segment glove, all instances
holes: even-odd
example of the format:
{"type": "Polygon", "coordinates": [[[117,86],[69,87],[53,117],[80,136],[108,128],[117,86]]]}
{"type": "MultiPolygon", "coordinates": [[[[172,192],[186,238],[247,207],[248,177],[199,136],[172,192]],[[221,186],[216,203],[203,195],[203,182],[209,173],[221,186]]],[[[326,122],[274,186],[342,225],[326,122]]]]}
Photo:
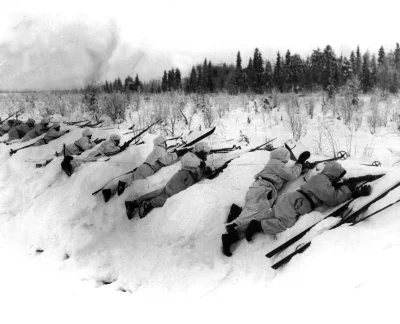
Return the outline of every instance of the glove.
{"type": "Polygon", "coordinates": [[[299,157],[296,162],[296,164],[298,164],[302,165],[302,168],[305,164],[306,160],[310,157],[310,152],[308,151],[304,151],[306,152],[301,153],[299,157]]]}
{"type": "Polygon", "coordinates": [[[191,150],[187,148],[182,148],[184,149],[177,150],[176,153],[178,157],[180,157],[184,155],[191,150]]]}
{"type": "Polygon", "coordinates": [[[121,151],[125,150],[129,145],[129,143],[125,143],[120,147],[121,151]]]}
{"type": "Polygon", "coordinates": [[[208,167],[208,166],[204,168],[203,173],[205,176],[211,175],[213,171],[211,168],[212,167],[208,167]]]}
{"type": "Polygon", "coordinates": [[[359,188],[356,189],[352,194],[352,198],[357,198],[363,196],[369,196],[371,193],[371,186],[369,185],[364,185],[359,188]]]}
{"type": "Polygon", "coordinates": [[[351,192],[354,192],[356,189],[358,183],[356,182],[345,182],[344,185],[348,187],[351,192]]]}
{"type": "Polygon", "coordinates": [[[199,168],[203,170],[204,168],[205,170],[206,164],[203,160],[202,162],[201,160],[200,165],[199,167],[201,167],[199,168]]]}
{"type": "Polygon", "coordinates": [[[69,133],[70,131],[71,130],[66,130],[65,134],[66,133],[69,133]]]}
{"type": "Polygon", "coordinates": [[[273,151],[274,149],[274,148],[271,144],[267,144],[265,147],[265,150],[268,151],[273,151]]]}

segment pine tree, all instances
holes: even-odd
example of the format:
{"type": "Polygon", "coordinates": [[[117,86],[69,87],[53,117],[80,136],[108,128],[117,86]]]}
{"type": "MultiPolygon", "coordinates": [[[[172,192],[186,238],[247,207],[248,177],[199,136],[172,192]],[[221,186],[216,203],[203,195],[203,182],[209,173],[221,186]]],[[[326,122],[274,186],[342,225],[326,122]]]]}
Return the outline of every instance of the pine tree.
{"type": "Polygon", "coordinates": [[[291,54],[289,50],[287,50],[285,57],[284,67],[283,68],[284,76],[286,87],[290,92],[292,88],[293,88],[291,72],[291,54]]]}
{"type": "Polygon", "coordinates": [[[270,61],[266,60],[265,64],[264,81],[265,86],[267,91],[273,88],[273,70],[270,61]]]}
{"type": "Polygon", "coordinates": [[[350,55],[350,57],[351,71],[352,75],[356,75],[357,73],[356,58],[354,52],[352,51],[350,55]]]}
{"type": "Polygon", "coordinates": [[[213,78],[213,67],[211,61],[208,62],[207,73],[207,90],[212,93],[212,91],[213,93],[215,88],[213,78]]]}
{"type": "Polygon", "coordinates": [[[304,67],[304,63],[300,56],[301,55],[295,54],[291,56],[290,61],[289,69],[290,83],[291,88],[297,93],[299,89],[301,84],[301,80],[303,79],[304,67]]]}
{"type": "Polygon", "coordinates": [[[372,89],[372,84],[370,67],[369,60],[369,54],[370,53],[366,52],[363,57],[363,62],[360,74],[360,81],[361,87],[364,93],[366,93],[372,89]]]}
{"type": "Polygon", "coordinates": [[[253,62],[252,58],[250,58],[249,61],[248,65],[245,71],[246,74],[247,86],[250,90],[254,91],[255,85],[255,74],[253,62]]]}
{"type": "Polygon", "coordinates": [[[335,81],[335,75],[337,66],[336,63],[336,59],[335,54],[331,46],[327,45],[323,53],[323,68],[321,72],[321,84],[323,87],[323,89],[325,89],[329,86],[336,86],[335,81]]]}
{"type": "Polygon", "coordinates": [[[195,67],[193,65],[191,72],[188,84],[188,92],[191,93],[196,92],[197,88],[197,75],[195,67]]]}
{"type": "Polygon", "coordinates": [[[139,79],[139,78],[137,73],[135,78],[134,85],[134,91],[138,91],[137,92],[141,91],[142,85],[142,84],[139,79]]]}
{"type": "Polygon", "coordinates": [[[168,91],[170,91],[175,90],[176,86],[175,79],[175,73],[174,69],[172,69],[168,71],[167,76],[167,83],[168,91]]]}
{"type": "Polygon", "coordinates": [[[264,63],[260,52],[257,47],[254,52],[253,59],[254,80],[253,87],[253,91],[257,93],[263,93],[264,89],[264,67],[263,65],[264,63]]]}
{"type": "Polygon", "coordinates": [[[175,78],[176,88],[177,90],[181,90],[182,88],[181,73],[178,67],[177,69],[176,67],[175,72],[175,78]]]}
{"type": "Polygon", "coordinates": [[[359,46],[357,46],[356,57],[356,74],[359,75],[361,74],[362,62],[362,60],[359,46]]]}
{"type": "Polygon", "coordinates": [[[396,43],[396,46],[394,54],[395,67],[398,72],[400,69],[400,48],[399,43],[396,43]]]}
{"type": "Polygon", "coordinates": [[[383,46],[381,46],[378,53],[378,66],[385,65],[386,57],[385,52],[383,46]]]}
{"type": "Polygon", "coordinates": [[[234,87],[234,93],[241,93],[247,91],[244,78],[244,74],[242,68],[242,61],[241,56],[239,51],[237,54],[236,65],[236,66],[233,83],[234,87]]]}
{"type": "Polygon", "coordinates": [[[377,55],[373,54],[371,60],[371,78],[372,86],[375,87],[377,82],[377,65],[376,56],[377,55]]]}
{"type": "Polygon", "coordinates": [[[199,93],[204,93],[205,88],[204,85],[204,80],[202,70],[202,68],[199,64],[197,67],[197,86],[196,91],[199,93]]]}
{"type": "Polygon", "coordinates": [[[164,71],[163,78],[162,76],[161,88],[162,92],[166,92],[168,89],[168,82],[167,71],[164,71]]]}
{"type": "Polygon", "coordinates": [[[275,66],[274,71],[274,85],[277,86],[280,92],[283,92],[284,84],[284,77],[281,59],[280,53],[278,52],[275,66]]]}
{"type": "Polygon", "coordinates": [[[349,80],[352,76],[352,69],[350,61],[346,58],[344,58],[342,63],[341,66],[341,79],[339,83],[341,86],[345,84],[346,84],[347,80],[349,80]]]}
{"type": "Polygon", "coordinates": [[[399,87],[399,83],[398,76],[397,72],[394,72],[392,76],[392,78],[390,84],[389,91],[394,94],[396,94],[398,91],[399,87]]]}
{"type": "Polygon", "coordinates": [[[313,84],[320,85],[322,81],[322,72],[324,68],[324,55],[319,48],[316,50],[314,50],[310,58],[311,64],[312,87],[311,89],[313,92],[313,84]]]}

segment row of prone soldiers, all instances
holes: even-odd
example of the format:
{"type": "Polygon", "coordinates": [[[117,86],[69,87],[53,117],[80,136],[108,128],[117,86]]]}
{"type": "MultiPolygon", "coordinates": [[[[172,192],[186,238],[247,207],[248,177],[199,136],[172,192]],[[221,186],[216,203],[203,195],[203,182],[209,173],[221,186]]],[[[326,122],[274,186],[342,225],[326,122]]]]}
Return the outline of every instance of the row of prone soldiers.
{"type": "MultiPolygon", "coordinates": [[[[225,227],[227,232],[222,235],[223,253],[227,256],[231,256],[231,246],[245,237],[250,242],[255,233],[260,232],[273,236],[293,226],[300,216],[307,214],[323,204],[334,206],[352,198],[369,195],[372,187],[365,185],[358,188],[356,182],[339,182],[347,172],[338,162],[331,162],[326,164],[322,172],[312,177],[296,191],[283,194],[278,197],[278,193],[288,181],[295,180],[308,169],[308,162],[309,152],[302,153],[293,166],[287,166],[290,156],[290,151],[283,146],[272,150],[269,160],[262,170],[255,175],[255,180],[247,192],[243,209],[233,204],[228,218],[228,222],[225,227]]],[[[102,190],[105,203],[117,193],[121,195],[135,180],[144,179],[156,173],[163,167],[181,160],[181,168],[168,182],[164,188],[149,193],[136,198],[131,198],[124,202],[128,219],[132,219],[138,211],[140,219],[144,217],[154,208],[163,206],[168,198],[188,188],[213,172],[211,167],[206,166],[207,157],[210,152],[210,147],[204,142],[195,143],[193,150],[188,149],[182,149],[175,152],[168,152],[166,148],[166,140],[163,136],[159,136],[154,139],[154,148],[147,158],[131,175],[127,175],[115,185],[111,185],[102,190]]],[[[119,149],[119,136],[115,134],[110,136],[111,145],[104,144],[99,149],[92,153],[90,160],[100,153],[112,152],[119,149]]],[[[73,168],[80,164],[73,164],[73,168]]]]}
{"type": "MultiPolygon", "coordinates": [[[[120,195],[124,192],[126,188],[132,185],[134,181],[146,178],[153,175],[163,167],[171,165],[179,160],[181,163],[181,169],[171,178],[163,189],[151,192],[137,198],[125,201],[125,205],[128,219],[132,219],[137,212],[141,218],[145,217],[153,208],[163,206],[168,198],[189,187],[200,180],[205,176],[210,175],[213,171],[211,167],[206,166],[207,157],[211,150],[207,143],[201,142],[196,143],[193,148],[182,148],[173,152],[167,152],[167,139],[161,135],[154,139],[153,143],[154,145],[153,149],[144,162],[129,174],[119,180],[117,184],[111,184],[105,187],[102,191],[105,203],[117,194],[120,195]]],[[[65,157],[61,164],[62,169],[69,175],[73,174],[77,167],[85,163],[96,161],[98,158],[115,154],[120,152],[126,149],[125,144],[120,146],[121,137],[117,134],[112,134],[109,139],[103,143],[95,150],[85,157],[80,159],[72,155],[78,155],[84,151],[92,148],[96,144],[91,141],[92,134],[89,129],[85,129],[82,134],[82,138],[72,144],[66,146],[65,153],[65,157]]]]}
{"type": "Polygon", "coordinates": [[[57,122],[53,123],[49,127],[50,120],[48,117],[44,117],[39,124],[36,124],[34,119],[30,118],[25,122],[23,122],[16,120],[9,120],[3,123],[0,127],[0,137],[8,133],[8,142],[15,140],[21,140],[21,142],[26,142],[33,139],[45,134],[45,136],[34,143],[34,146],[38,146],[42,145],[47,144],[51,141],[60,137],[69,132],[69,130],[65,130],[61,131],[61,125],[57,122]]]}
{"type": "MultiPolygon", "coordinates": [[[[282,194],[278,198],[278,193],[288,181],[294,180],[307,170],[307,160],[309,156],[309,152],[302,153],[293,166],[287,166],[291,154],[284,146],[272,150],[269,160],[262,170],[255,175],[255,180],[247,192],[243,209],[238,207],[232,208],[225,227],[227,232],[222,235],[222,242],[223,252],[227,257],[232,255],[231,246],[245,237],[250,242],[255,233],[260,232],[273,236],[293,226],[299,217],[310,212],[323,204],[334,206],[352,197],[369,195],[371,191],[370,186],[366,185],[357,188],[354,182],[338,182],[347,172],[338,162],[331,162],[326,164],[322,172],[312,177],[296,191],[282,194]]],[[[130,174],[128,174],[116,184],[109,185],[102,190],[105,203],[116,194],[121,195],[134,181],[147,178],[159,171],[162,167],[170,165],[180,160],[181,168],[167,183],[165,187],[136,198],[131,198],[124,202],[128,219],[132,219],[137,212],[142,219],[154,208],[163,206],[168,198],[184,190],[212,173],[213,169],[206,165],[207,157],[211,150],[207,143],[199,142],[194,145],[193,149],[189,148],[180,149],[173,152],[167,152],[167,141],[164,136],[159,136],[154,139],[154,148],[143,163],[130,174]]],[[[84,129],[81,139],[65,147],[65,157],[61,165],[62,169],[70,176],[77,167],[85,163],[95,161],[100,157],[121,152],[128,147],[124,144],[119,146],[121,138],[118,134],[113,134],[94,151],[84,158],[72,157],[92,148],[100,142],[91,140],[92,132],[88,129],[84,129]]],[[[42,127],[48,124],[48,119],[44,118],[41,123],[42,127]]]]}

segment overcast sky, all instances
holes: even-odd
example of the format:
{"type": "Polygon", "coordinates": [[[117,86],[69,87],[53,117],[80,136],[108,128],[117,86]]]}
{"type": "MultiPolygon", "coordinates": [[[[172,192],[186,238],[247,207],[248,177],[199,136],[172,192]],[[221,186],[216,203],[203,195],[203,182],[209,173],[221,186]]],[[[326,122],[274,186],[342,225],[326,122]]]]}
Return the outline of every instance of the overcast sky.
{"type": "Polygon", "coordinates": [[[396,42],[400,42],[398,11],[395,1],[380,0],[369,3],[365,1],[338,0],[334,1],[294,0],[271,1],[263,0],[228,1],[214,0],[160,0],[126,1],[118,0],[96,1],[75,0],[61,1],[0,1],[0,88],[7,86],[13,88],[78,86],[83,82],[136,74],[143,80],[161,76],[164,69],[179,67],[185,76],[192,65],[203,61],[205,57],[215,63],[223,61],[234,63],[237,51],[241,51],[245,66],[255,47],[259,48],[264,57],[274,59],[278,50],[285,53],[287,49],[305,56],[318,47],[322,48],[329,44],[333,46],[337,55],[347,54],[359,44],[362,51],[377,52],[381,44],[388,50],[394,48],[396,42]]]}

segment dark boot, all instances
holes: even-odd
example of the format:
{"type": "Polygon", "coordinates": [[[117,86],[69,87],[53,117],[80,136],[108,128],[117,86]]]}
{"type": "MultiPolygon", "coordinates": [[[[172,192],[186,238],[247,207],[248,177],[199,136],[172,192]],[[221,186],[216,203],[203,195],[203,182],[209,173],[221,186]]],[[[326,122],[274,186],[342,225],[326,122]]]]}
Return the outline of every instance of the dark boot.
{"type": "Polygon", "coordinates": [[[233,221],[239,216],[242,211],[242,208],[236,205],[237,204],[232,204],[230,211],[230,212],[227,219],[227,223],[231,223],[233,221]]]}
{"type": "Polygon", "coordinates": [[[248,242],[252,241],[252,237],[253,237],[255,233],[262,232],[262,229],[261,222],[256,220],[252,220],[249,224],[246,230],[246,239],[248,242]]]}
{"type": "Polygon", "coordinates": [[[236,227],[239,226],[235,223],[231,223],[233,224],[229,224],[225,226],[225,228],[227,232],[227,233],[231,234],[233,233],[237,233],[236,227]]]}
{"type": "Polygon", "coordinates": [[[129,220],[131,220],[135,214],[136,211],[139,206],[137,202],[138,201],[125,201],[126,213],[129,220]]]}
{"type": "Polygon", "coordinates": [[[107,203],[111,197],[112,195],[111,189],[103,189],[102,192],[104,199],[105,202],[107,203]]]}
{"type": "Polygon", "coordinates": [[[152,203],[148,201],[144,201],[141,205],[139,209],[139,216],[140,218],[144,218],[153,208],[152,203]]]}
{"type": "Polygon", "coordinates": [[[236,233],[231,233],[229,234],[222,234],[221,238],[222,240],[222,244],[223,254],[228,257],[232,256],[232,254],[230,250],[231,245],[235,243],[240,239],[238,234],[236,233]]]}
{"type": "Polygon", "coordinates": [[[119,197],[124,191],[126,187],[126,182],[120,181],[118,182],[117,191],[119,197]]]}
{"type": "Polygon", "coordinates": [[[66,156],[62,162],[61,165],[62,170],[69,176],[71,176],[73,172],[71,163],[70,162],[73,158],[70,156],[66,156]]]}

